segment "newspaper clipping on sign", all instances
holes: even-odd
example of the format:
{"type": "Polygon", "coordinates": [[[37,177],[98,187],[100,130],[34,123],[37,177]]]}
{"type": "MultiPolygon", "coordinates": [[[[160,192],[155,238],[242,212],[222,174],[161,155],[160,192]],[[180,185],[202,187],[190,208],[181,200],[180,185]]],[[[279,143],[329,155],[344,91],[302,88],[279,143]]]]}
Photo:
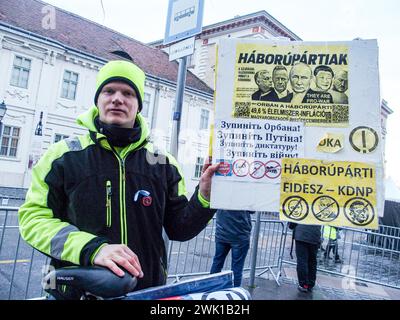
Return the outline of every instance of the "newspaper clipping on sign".
{"type": "Polygon", "coordinates": [[[223,39],[218,43],[217,52],[214,127],[212,138],[212,159],[221,164],[212,181],[211,207],[219,209],[279,212],[280,219],[299,223],[357,227],[376,229],[378,225],[378,217],[383,215],[384,199],[382,141],[380,134],[380,104],[377,42],[373,40],[357,40],[344,42],[308,42],[275,40],[223,39]]]}
{"type": "Polygon", "coordinates": [[[256,45],[238,44],[236,52],[235,77],[233,104],[233,118],[251,118],[290,121],[300,121],[314,125],[320,125],[336,127],[347,126],[349,119],[349,109],[347,92],[348,62],[348,46],[305,46],[300,45],[295,48],[291,46],[277,46],[266,49],[264,45],[256,45]]]}

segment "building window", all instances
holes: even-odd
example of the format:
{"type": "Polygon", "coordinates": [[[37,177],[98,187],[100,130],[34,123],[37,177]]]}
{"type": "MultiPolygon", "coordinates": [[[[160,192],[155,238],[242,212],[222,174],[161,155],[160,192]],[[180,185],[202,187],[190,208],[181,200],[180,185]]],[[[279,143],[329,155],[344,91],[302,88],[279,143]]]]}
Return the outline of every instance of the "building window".
{"type": "Polygon", "coordinates": [[[1,143],[0,156],[12,157],[16,157],[20,133],[20,128],[16,127],[8,126],[4,126],[3,131],[1,137],[1,143]]]}
{"type": "Polygon", "coordinates": [[[69,138],[69,136],[67,135],[59,134],[55,134],[54,140],[54,144],[55,143],[65,139],[69,138]]]}
{"type": "Polygon", "coordinates": [[[200,178],[202,173],[202,170],[204,162],[204,158],[200,157],[197,157],[196,159],[195,170],[194,177],[196,178],[200,178]]]}
{"type": "Polygon", "coordinates": [[[15,56],[14,60],[13,67],[10,84],[17,87],[26,88],[28,87],[29,71],[30,73],[31,64],[31,60],[20,56],[15,56]]]}
{"type": "Polygon", "coordinates": [[[70,71],[65,70],[63,80],[61,97],[66,99],[75,100],[77,87],[78,81],[78,74],[70,71]]]}
{"type": "Polygon", "coordinates": [[[147,117],[148,117],[149,110],[151,98],[151,94],[147,93],[144,93],[144,98],[142,102],[143,106],[143,107],[140,113],[141,113],[142,116],[147,117]]]}
{"type": "Polygon", "coordinates": [[[200,129],[208,129],[209,115],[209,110],[203,109],[201,110],[200,125],[200,129]]]}

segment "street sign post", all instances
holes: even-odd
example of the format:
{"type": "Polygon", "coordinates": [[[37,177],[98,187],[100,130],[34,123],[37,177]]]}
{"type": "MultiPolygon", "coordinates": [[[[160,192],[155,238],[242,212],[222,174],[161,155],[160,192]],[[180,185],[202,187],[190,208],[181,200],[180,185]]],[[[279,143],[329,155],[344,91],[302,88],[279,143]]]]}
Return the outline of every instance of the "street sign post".
{"type": "MultiPolygon", "coordinates": [[[[164,44],[167,44],[187,39],[201,33],[203,12],[204,8],[204,0],[170,0],[169,3],[164,42],[164,44]]],[[[179,63],[174,113],[173,120],[173,125],[171,137],[170,152],[178,161],[178,153],[180,124],[183,100],[187,69],[186,64],[186,56],[194,52],[194,37],[193,39],[192,51],[186,51],[186,55],[182,53],[178,54],[180,58],[179,63]]],[[[166,251],[168,252],[169,239],[163,229],[163,235],[166,251]]]]}
{"type": "Polygon", "coordinates": [[[185,39],[201,33],[204,5],[204,0],[170,0],[169,3],[164,42],[162,43],[167,44],[185,39]]]}
{"type": "Polygon", "coordinates": [[[195,39],[196,38],[193,37],[186,39],[174,44],[170,46],[169,51],[169,61],[177,60],[178,59],[193,54],[194,50],[195,39]]]}
{"type": "MultiPolygon", "coordinates": [[[[204,0],[170,0],[169,3],[164,43],[165,44],[181,41],[192,37],[201,32],[204,6],[204,0]]],[[[177,54],[181,57],[179,61],[179,66],[174,113],[173,120],[173,128],[171,138],[171,145],[170,150],[171,154],[178,158],[178,142],[181,114],[187,69],[186,66],[186,55],[182,54],[177,54]]],[[[190,50],[186,50],[187,54],[190,54],[190,50]]],[[[194,43],[192,48],[194,51],[194,43]]],[[[192,46],[188,45],[189,49],[192,46]]]]}

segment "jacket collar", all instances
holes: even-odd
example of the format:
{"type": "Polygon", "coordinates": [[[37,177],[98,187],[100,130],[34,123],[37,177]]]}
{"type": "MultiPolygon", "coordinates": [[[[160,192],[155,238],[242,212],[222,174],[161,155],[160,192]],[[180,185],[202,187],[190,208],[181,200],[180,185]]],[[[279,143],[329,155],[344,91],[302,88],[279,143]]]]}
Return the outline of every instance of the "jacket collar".
{"type": "MultiPolygon", "coordinates": [[[[77,121],[76,119],[77,124],[86,128],[90,131],[90,135],[93,141],[101,143],[100,144],[104,147],[108,149],[112,149],[109,145],[105,136],[97,131],[97,129],[94,123],[94,119],[99,115],[98,109],[96,106],[92,106],[89,110],[78,116],[77,121]]],[[[132,144],[125,147],[123,153],[131,151],[136,149],[140,147],[146,143],[149,136],[149,130],[146,121],[142,115],[139,112],[136,116],[136,120],[137,119],[141,128],[141,136],[139,140],[132,144]]]]}

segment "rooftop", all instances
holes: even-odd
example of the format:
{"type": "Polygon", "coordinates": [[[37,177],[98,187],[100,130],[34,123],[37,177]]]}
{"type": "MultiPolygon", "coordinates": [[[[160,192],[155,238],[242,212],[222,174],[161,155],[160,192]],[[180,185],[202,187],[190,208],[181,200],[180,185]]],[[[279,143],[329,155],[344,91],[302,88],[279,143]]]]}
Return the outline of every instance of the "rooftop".
{"type": "MultiPolygon", "coordinates": [[[[207,26],[203,26],[201,34],[196,37],[202,38],[206,38],[210,35],[216,33],[225,32],[231,30],[237,30],[243,28],[248,28],[251,26],[262,26],[272,34],[276,37],[285,37],[291,40],[301,40],[301,38],[294,33],[268,13],[263,10],[256,12],[252,13],[241,16],[235,16],[234,18],[212,24],[207,26]]],[[[149,43],[149,45],[160,47],[165,47],[172,44],[162,45],[163,41],[164,40],[160,39],[149,43]]]]}
{"type": "MultiPolygon", "coordinates": [[[[56,29],[42,27],[42,22],[44,15],[42,10],[44,6],[50,5],[40,0],[14,0],[12,1],[0,1],[0,26],[7,28],[29,33],[30,36],[41,38],[63,47],[67,51],[82,53],[95,58],[103,62],[111,60],[121,59],[121,57],[111,53],[117,51],[123,51],[129,54],[137,65],[143,69],[148,76],[150,76],[172,82],[172,85],[176,83],[178,71],[178,63],[174,61],[170,62],[167,54],[160,50],[149,46],[141,42],[94,22],[59,8],[55,7],[56,21],[56,29]]],[[[186,86],[209,95],[213,95],[213,90],[189,71],[187,72],[186,86]]]]}

